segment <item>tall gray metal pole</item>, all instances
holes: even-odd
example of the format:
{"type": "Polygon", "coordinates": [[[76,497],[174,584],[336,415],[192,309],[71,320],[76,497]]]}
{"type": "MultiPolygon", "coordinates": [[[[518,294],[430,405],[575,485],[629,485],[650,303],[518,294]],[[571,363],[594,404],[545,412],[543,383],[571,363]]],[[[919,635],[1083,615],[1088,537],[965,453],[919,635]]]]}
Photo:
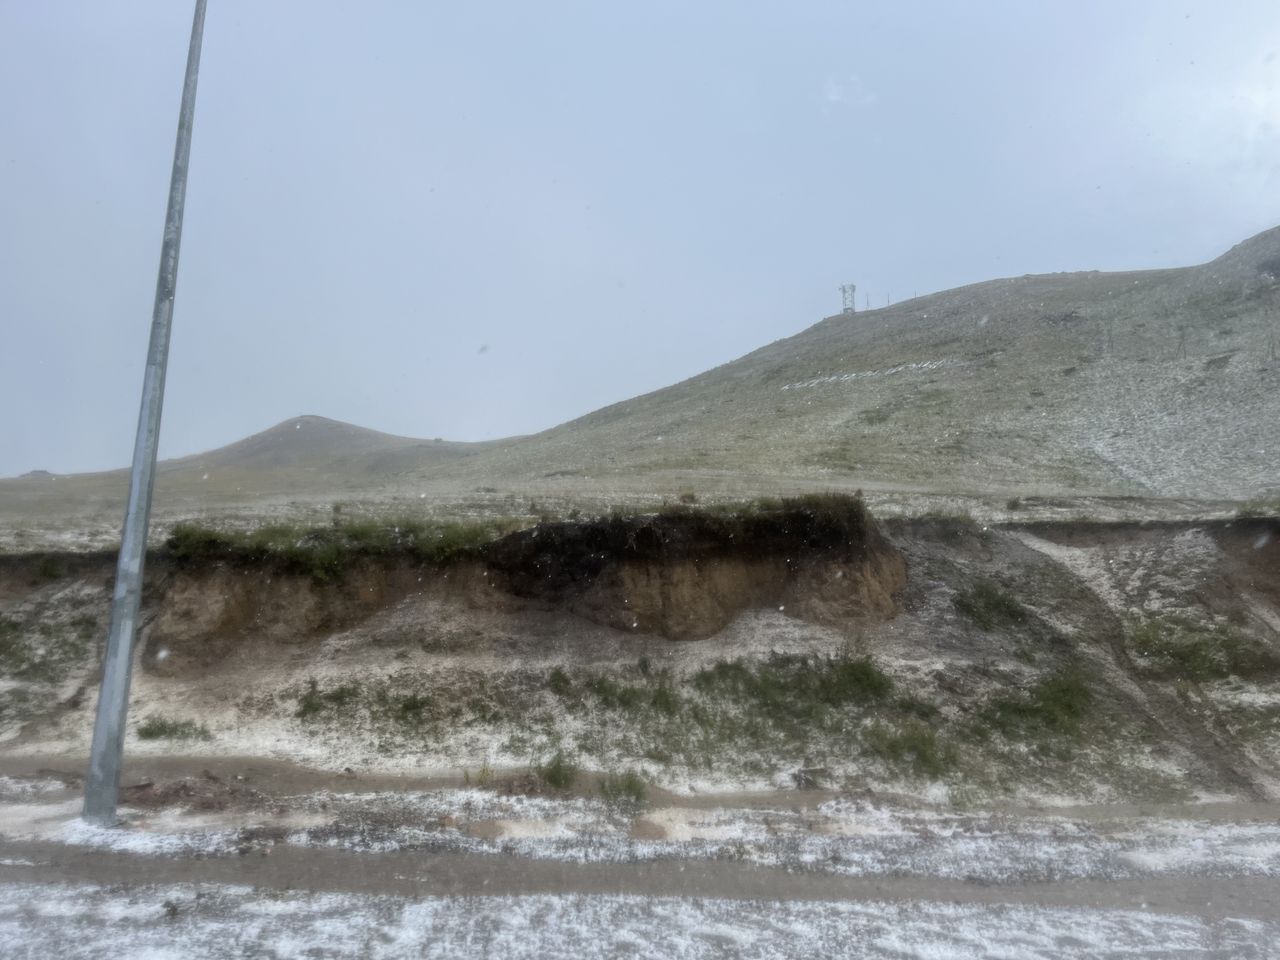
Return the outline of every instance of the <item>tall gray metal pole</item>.
{"type": "Polygon", "coordinates": [[[122,539],[113,594],[110,630],[106,649],[83,810],[85,819],[104,824],[115,823],[134,641],[139,610],[174,301],[196,91],[206,0],[197,0],[183,90],[151,330],[122,539]]]}

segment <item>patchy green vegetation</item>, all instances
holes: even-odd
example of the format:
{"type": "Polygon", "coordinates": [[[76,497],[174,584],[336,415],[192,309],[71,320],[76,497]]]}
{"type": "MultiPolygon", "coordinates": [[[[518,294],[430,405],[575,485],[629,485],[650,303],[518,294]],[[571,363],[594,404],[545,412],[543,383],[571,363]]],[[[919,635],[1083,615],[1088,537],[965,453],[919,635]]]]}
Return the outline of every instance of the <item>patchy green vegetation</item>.
{"type": "Polygon", "coordinates": [[[176,524],[166,542],[167,554],[180,563],[201,563],[223,561],[246,563],[270,563],[287,571],[305,573],[320,581],[337,579],[351,564],[362,559],[400,557],[423,563],[443,564],[477,551],[481,546],[520,526],[520,521],[496,520],[440,523],[410,518],[393,521],[342,519],[336,514],[334,524],[324,527],[304,527],[289,525],[271,525],[248,531],[225,531],[194,524],[176,524]]]}
{"type": "Polygon", "coordinates": [[[623,682],[613,677],[587,674],[574,679],[561,671],[549,674],[546,688],[594,731],[578,742],[586,753],[604,756],[625,744],[627,756],[638,756],[655,763],[705,769],[739,766],[743,772],[762,775],[793,769],[825,754],[835,757],[864,754],[914,776],[938,777],[952,764],[954,753],[940,742],[935,728],[938,708],[915,697],[892,697],[894,682],[869,658],[850,655],[823,656],[776,654],[761,660],[736,659],[718,662],[679,679],[666,670],[638,669],[638,682],[623,682]]]}
{"type": "Polygon", "coordinates": [[[1280,494],[1256,497],[1242,504],[1237,510],[1237,516],[1244,518],[1280,518],[1280,494]]]}
{"type": "Polygon", "coordinates": [[[1228,626],[1202,624],[1183,617],[1166,616],[1148,619],[1130,629],[1129,641],[1140,668],[1154,676],[1197,682],[1234,676],[1251,677],[1280,671],[1280,661],[1267,646],[1228,626]]]}
{"type": "Polygon", "coordinates": [[[560,667],[550,671],[546,687],[572,709],[582,709],[589,705],[606,710],[629,713],[649,711],[672,717],[694,710],[696,720],[698,702],[734,703],[780,720],[801,721],[811,720],[831,708],[882,701],[892,689],[892,680],[868,659],[842,655],[830,657],[776,654],[763,661],[736,660],[719,662],[695,673],[678,690],[669,671],[654,672],[641,664],[638,671],[643,679],[634,685],[603,675],[589,676],[576,683],[560,667]]]}
{"type": "Polygon", "coordinates": [[[984,580],[976,583],[968,589],[958,592],[953,598],[953,603],[957,610],[983,629],[989,631],[999,626],[1006,626],[1024,623],[1027,619],[1027,613],[1018,600],[994,582],[984,580]]]}
{"type": "MultiPolygon", "coordinates": [[[[447,688],[423,674],[407,671],[382,680],[325,685],[313,679],[285,693],[296,717],[314,730],[361,730],[375,742],[377,751],[390,754],[432,740],[466,735],[466,730],[505,731],[504,752],[515,757],[550,758],[533,766],[533,773],[554,790],[577,757],[598,768],[621,770],[641,760],[675,768],[730,771],[758,777],[789,774],[796,769],[861,756],[914,776],[937,777],[950,765],[952,754],[941,733],[938,708],[924,699],[896,694],[892,680],[869,658],[845,654],[831,656],[778,654],[765,658],[722,661],[684,676],[640,662],[628,677],[556,666],[544,672],[479,673],[455,677],[447,688]]],[[[608,786],[624,797],[636,791],[634,782],[618,780],[608,786]]]]}
{"type": "MultiPolygon", "coordinates": [[[[885,782],[943,780],[949,789],[996,796],[1035,783],[1038,789],[1084,794],[1096,783],[1124,784],[1135,795],[1164,796],[1176,779],[1141,761],[1149,733],[1142,719],[1115,708],[1104,675],[1091,673],[1087,664],[1065,665],[1065,648],[1045,649],[1036,663],[1061,665],[1032,674],[1017,665],[961,662],[951,671],[909,665],[898,682],[852,645],[837,653],[779,653],[733,658],[678,670],[654,647],[624,666],[515,665],[503,670],[452,670],[446,675],[411,667],[354,682],[344,679],[296,681],[285,691],[285,705],[314,736],[353,736],[374,755],[393,756],[440,751],[454,764],[471,765],[466,780],[475,784],[478,757],[487,755],[503,767],[525,766],[529,772],[516,780],[531,792],[562,791],[582,782],[577,770],[611,771],[592,789],[612,802],[632,802],[648,783],[678,784],[725,778],[751,784],[819,783],[832,789],[885,782]],[[1101,752],[1093,745],[1104,737],[1113,749],[1101,752]]],[[[993,585],[965,592],[979,615],[1007,623],[1033,620],[1014,599],[993,585]]]]}
{"type": "Polygon", "coordinates": [[[814,720],[825,710],[855,704],[867,704],[882,700],[892,689],[892,680],[867,658],[776,655],[755,664],[743,660],[723,661],[692,676],[692,686],[713,699],[732,699],[778,717],[798,721],[814,720]]]}
{"type": "Polygon", "coordinates": [[[994,700],[983,713],[983,719],[992,727],[1011,739],[1022,739],[1053,735],[1076,736],[1079,732],[1093,699],[1084,677],[1074,669],[1064,668],[1038,681],[1023,697],[1001,697],[994,700]]]}
{"type": "Polygon", "coordinates": [[[84,667],[96,626],[96,619],[84,615],[60,620],[44,616],[43,608],[23,621],[0,616],[0,677],[40,684],[53,685],[61,683],[76,667],[84,667]]]}
{"type": "Polygon", "coordinates": [[[502,677],[496,680],[477,674],[461,689],[436,690],[431,688],[424,677],[410,674],[373,681],[339,683],[326,687],[313,678],[300,688],[294,686],[283,698],[294,703],[293,716],[309,725],[335,724],[370,728],[380,735],[388,752],[397,742],[403,747],[449,728],[513,722],[518,709],[528,709],[528,701],[502,677]]]}
{"type": "Polygon", "coordinates": [[[1271,741],[1280,743],[1280,704],[1244,704],[1237,703],[1219,706],[1218,714],[1234,737],[1247,742],[1271,741]]]}
{"type": "Polygon", "coordinates": [[[63,563],[56,557],[51,555],[46,555],[41,557],[36,566],[36,576],[44,580],[56,580],[62,577],[64,573],[63,563]]]}
{"type": "Polygon", "coordinates": [[[20,644],[20,625],[17,621],[6,618],[0,617],[0,669],[7,675],[15,675],[17,671],[17,665],[23,661],[24,653],[20,644]]]}
{"type": "MultiPolygon", "coordinates": [[[[859,496],[838,492],[830,492],[779,498],[763,497],[750,500],[692,506],[686,503],[664,505],[656,514],[659,521],[678,522],[683,535],[691,539],[741,545],[766,545],[783,541],[793,548],[824,551],[840,549],[863,541],[870,521],[865,505],[859,496]]],[[[654,527],[654,517],[647,515],[630,515],[616,510],[608,519],[610,539],[632,552],[645,546],[635,543],[635,529],[654,527]]]]}
{"type": "Polygon", "coordinates": [[[650,701],[652,694],[647,686],[641,685],[634,686],[619,682],[609,677],[599,676],[586,680],[585,689],[604,709],[623,711],[631,711],[644,705],[650,701]]]}
{"type": "Polygon", "coordinates": [[[905,689],[872,660],[849,651],[832,655],[777,654],[720,661],[683,673],[647,659],[627,669],[559,666],[501,671],[469,670],[442,675],[410,669],[358,682],[299,682],[284,690],[278,700],[312,736],[349,738],[386,757],[440,751],[471,767],[463,779],[471,785],[495,785],[492,770],[474,768],[481,755],[505,767],[525,765],[529,772],[513,782],[521,792],[563,791],[581,785],[580,768],[610,772],[593,788],[608,799],[629,802],[645,783],[693,783],[705,777],[838,788],[891,780],[944,781],[950,790],[975,797],[1004,794],[1034,783],[1044,790],[1088,792],[1094,783],[1113,783],[1133,796],[1166,797],[1177,787],[1176,779],[1143,765],[1144,720],[1110,708],[1103,679],[1070,664],[1046,671],[1024,686],[1019,673],[973,665],[905,689]]]}
{"type": "Polygon", "coordinates": [[[98,618],[87,611],[95,609],[91,600],[63,597],[56,600],[42,601],[22,611],[0,617],[0,681],[0,725],[29,720],[57,707],[60,697],[67,696],[63,684],[78,673],[84,673],[93,665],[93,641],[99,634],[98,618]]]}
{"type": "Polygon", "coordinates": [[[149,716],[138,725],[136,732],[139,739],[146,740],[212,740],[211,733],[205,725],[191,720],[177,720],[154,714],[149,716]]]}
{"type": "Polygon", "coordinates": [[[567,697],[570,693],[572,689],[572,682],[567,673],[560,666],[552,669],[548,677],[547,686],[550,691],[560,697],[567,697]]]}
{"type": "Polygon", "coordinates": [[[861,498],[838,493],[704,505],[697,503],[697,494],[686,493],[674,504],[665,504],[655,512],[615,510],[606,516],[559,521],[535,510],[541,526],[526,537],[508,537],[529,526],[527,519],[497,518],[468,522],[441,522],[411,517],[394,520],[359,519],[345,515],[336,504],[331,523],[323,526],[271,525],[245,531],[225,530],[194,523],[177,523],[164,545],[169,557],[180,564],[216,563],[269,564],[281,570],[306,574],[320,581],[335,580],[358,561],[403,558],[415,562],[440,565],[470,556],[518,566],[527,559],[523,553],[532,544],[542,551],[548,542],[586,549],[590,553],[620,556],[624,551],[654,554],[695,545],[736,549],[767,548],[784,544],[790,549],[829,552],[859,547],[865,541],[869,520],[861,498]]]}
{"type": "Polygon", "coordinates": [[[488,788],[493,785],[495,776],[491,766],[486,757],[474,778],[467,769],[463,769],[463,780],[464,786],[470,786],[474,785],[481,788],[488,788]]]}
{"type": "Polygon", "coordinates": [[[309,719],[330,711],[343,708],[357,699],[360,694],[360,685],[353,683],[342,684],[322,692],[316,679],[310,679],[306,688],[298,698],[298,705],[295,716],[301,719],[309,719]]]}
{"type": "Polygon", "coordinates": [[[579,774],[579,768],[562,750],[558,750],[547,762],[534,766],[533,772],[539,780],[554,790],[561,791],[569,790],[575,783],[579,774]]]}
{"type": "Polygon", "coordinates": [[[600,791],[605,800],[610,803],[624,805],[639,805],[645,802],[647,794],[647,786],[640,774],[632,769],[618,774],[608,774],[601,780],[600,791]]]}
{"type": "Polygon", "coordinates": [[[953,747],[940,746],[936,730],[919,721],[908,721],[895,729],[877,721],[868,728],[865,735],[866,742],[871,752],[897,767],[907,766],[915,775],[935,778],[946,772],[955,762],[955,751],[953,747]]]}

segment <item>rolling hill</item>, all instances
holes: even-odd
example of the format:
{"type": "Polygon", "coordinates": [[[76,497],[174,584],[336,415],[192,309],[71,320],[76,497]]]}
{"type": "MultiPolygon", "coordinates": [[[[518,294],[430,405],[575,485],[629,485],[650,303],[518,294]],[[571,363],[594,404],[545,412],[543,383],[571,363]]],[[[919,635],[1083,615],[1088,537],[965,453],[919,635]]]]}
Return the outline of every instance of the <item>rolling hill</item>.
{"type": "MultiPolygon", "coordinates": [[[[1210,263],[1186,268],[1120,273],[1061,273],[994,280],[917,298],[882,309],[838,315],[686,381],[594,412],[536,435],[475,444],[401,438],[313,416],[298,417],[218,450],[162,463],[157,486],[157,515],[256,513],[264,504],[417,498],[453,504],[486,493],[613,499],[690,490],[747,494],[830,487],[931,494],[1169,497],[1242,500],[1276,491],[1280,476],[1280,227],[1245,241],[1210,263]]],[[[127,474],[116,471],[67,477],[32,476],[0,481],[0,522],[38,525],[71,514],[109,516],[123,501],[127,474]]]]}
{"type": "Polygon", "coordinates": [[[884,309],[831,317],[802,332],[675,386],[603,409],[458,467],[483,467],[493,475],[538,477],[550,473],[715,473],[950,491],[1108,492],[1180,497],[1249,497],[1280,484],[1280,283],[1279,227],[1256,237],[1203,266],[1146,272],[1055,274],[996,280],[919,298],[884,309]]]}

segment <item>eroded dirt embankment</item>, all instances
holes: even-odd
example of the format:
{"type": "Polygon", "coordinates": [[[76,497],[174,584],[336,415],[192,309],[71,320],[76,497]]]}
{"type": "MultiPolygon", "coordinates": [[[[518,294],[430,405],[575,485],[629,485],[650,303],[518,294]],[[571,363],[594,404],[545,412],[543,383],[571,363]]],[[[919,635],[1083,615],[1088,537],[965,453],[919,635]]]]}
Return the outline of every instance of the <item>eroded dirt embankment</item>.
{"type": "MultiPolygon", "coordinates": [[[[538,763],[561,749],[594,770],[638,768],[663,785],[789,783],[799,767],[831,786],[905,785],[904,789],[1004,795],[1030,789],[1101,802],[1118,798],[1273,797],[1280,787],[1280,524],[1273,520],[1134,525],[1075,523],[984,526],[952,518],[873,522],[854,500],[740,515],[690,510],[538,526],[441,560],[401,548],[332,553],[332,535],[306,542],[327,553],[275,553],[212,537],[197,550],[158,552],[149,563],[141,658],[130,711],[133,738],[146,720],[177,742],[132,740],[130,750],[283,756],[330,769],[451,769],[538,763]]],[[[9,741],[47,749],[80,749],[91,724],[93,677],[106,624],[113,557],[0,556],[0,725],[9,741]]]]}
{"type": "Polygon", "coordinates": [[[585,523],[552,523],[503,538],[486,551],[487,572],[505,592],[557,605],[598,624],[662,635],[669,639],[701,639],[719,632],[742,611],[775,605],[808,622],[836,625],[887,619],[895,614],[907,574],[902,554],[886,539],[858,501],[833,500],[815,507],[802,506],[736,518],[690,511],[585,523]]]}
{"type": "Polygon", "coordinates": [[[208,662],[248,635],[292,644],[352,626],[411,597],[447,597],[480,612],[565,612],[598,625],[675,640],[703,639],[717,633],[744,611],[775,606],[802,620],[839,627],[893,617],[907,576],[904,560],[857,501],[840,502],[836,508],[799,506],[747,517],[727,517],[692,511],[545,524],[500,539],[441,565],[395,554],[355,557],[339,575],[322,578],[265,560],[247,561],[230,557],[210,563],[166,562],[147,645],[147,666],[168,672],[193,659],[208,662]],[[156,660],[162,649],[167,663],[156,660]]]}
{"type": "MultiPolygon", "coordinates": [[[[715,635],[745,611],[769,607],[807,622],[844,628],[894,617],[907,578],[905,561],[856,498],[818,498],[742,515],[676,509],[657,514],[541,524],[435,563],[406,550],[354,550],[319,567],[295,553],[283,557],[213,540],[196,554],[158,551],[148,559],[144,661],[147,668],[171,675],[219,660],[245,639],[296,644],[352,627],[412,597],[446,597],[478,611],[567,613],[594,624],[674,640],[696,640],[715,635]]],[[[65,577],[109,583],[114,559],[108,555],[39,555],[0,557],[0,596],[14,597],[65,577]]]]}

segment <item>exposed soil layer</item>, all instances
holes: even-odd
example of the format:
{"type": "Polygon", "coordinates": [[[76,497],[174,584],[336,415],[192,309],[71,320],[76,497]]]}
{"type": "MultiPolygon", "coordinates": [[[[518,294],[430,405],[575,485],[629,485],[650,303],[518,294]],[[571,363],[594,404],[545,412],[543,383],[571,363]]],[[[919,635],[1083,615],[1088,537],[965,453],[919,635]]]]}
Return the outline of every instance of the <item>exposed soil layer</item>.
{"type": "Polygon", "coordinates": [[[683,509],[645,516],[547,524],[503,538],[486,550],[486,560],[500,587],[517,596],[549,602],[602,625],[658,634],[669,639],[700,639],[718,632],[743,610],[777,605],[810,622],[839,625],[860,619],[884,620],[896,614],[907,574],[901,553],[887,541],[857,498],[819,497],[785,502],[781,509],[735,516],[683,509]]]}
{"type": "MultiPolygon", "coordinates": [[[[856,499],[820,498],[738,512],[684,510],[541,525],[433,562],[401,549],[359,551],[318,573],[302,564],[227,550],[183,559],[159,551],[149,561],[140,669],[131,696],[130,752],[289,758],[327,770],[487,777],[546,764],[561,750],[587,773],[639,771],[652,787],[683,793],[802,785],[796,771],[819,771],[822,788],[1033,801],[1041,795],[1094,803],[1276,798],[1280,785],[1280,523],[1266,519],[1137,524],[1029,523],[986,526],[958,518],[871,521],[856,499]]],[[[81,751],[92,722],[94,677],[109,608],[112,556],[0,556],[0,728],[8,751],[81,751]]]]}
{"type": "MultiPolygon", "coordinates": [[[[427,561],[407,549],[359,550],[342,559],[337,575],[318,576],[296,557],[247,550],[212,539],[195,557],[159,551],[150,558],[145,666],[168,675],[217,662],[246,637],[295,644],[358,624],[412,596],[461,596],[472,609],[517,612],[526,609],[564,611],[596,624],[674,639],[699,639],[715,634],[745,610],[779,606],[803,621],[840,626],[892,618],[906,582],[906,564],[856,497],[817,497],[787,501],[777,508],[733,515],[690,510],[543,524],[461,553],[445,562],[427,561]]],[[[16,597],[60,577],[111,578],[113,564],[110,555],[40,555],[0,557],[0,596],[16,597]]]]}

